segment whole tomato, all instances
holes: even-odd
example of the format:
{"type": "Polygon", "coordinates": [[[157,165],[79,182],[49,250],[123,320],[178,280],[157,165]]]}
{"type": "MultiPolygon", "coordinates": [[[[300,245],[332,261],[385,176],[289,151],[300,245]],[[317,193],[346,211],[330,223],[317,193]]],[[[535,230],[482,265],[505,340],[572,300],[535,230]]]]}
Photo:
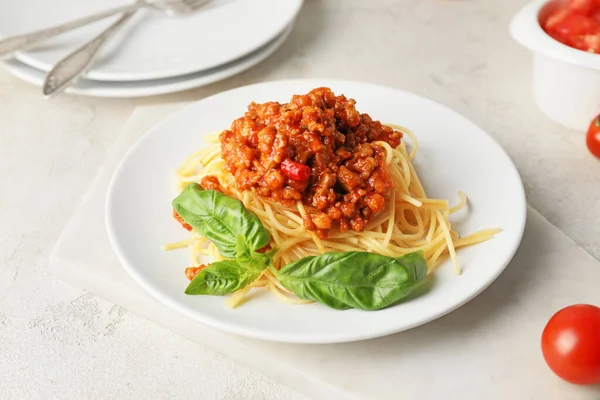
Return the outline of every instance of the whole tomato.
{"type": "Polygon", "coordinates": [[[592,305],[578,304],[566,307],[554,314],[543,331],[541,341],[542,351],[545,361],[555,374],[569,382],[583,385],[600,383],[600,308],[592,305]]]}
{"type": "Polygon", "coordinates": [[[592,154],[600,159],[600,115],[597,115],[592,121],[588,130],[586,138],[587,147],[592,154]]]}

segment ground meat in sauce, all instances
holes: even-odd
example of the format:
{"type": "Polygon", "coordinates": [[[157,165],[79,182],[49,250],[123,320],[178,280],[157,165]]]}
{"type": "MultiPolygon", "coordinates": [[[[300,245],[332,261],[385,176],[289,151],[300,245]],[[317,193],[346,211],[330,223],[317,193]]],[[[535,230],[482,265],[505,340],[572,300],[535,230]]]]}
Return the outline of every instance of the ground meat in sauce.
{"type": "Polygon", "coordinates": [[[200,183],[203,189],[208,190],[213,190],[221,192],[223,191],[221,187],[220,183],[217,177],[209,175],[202,178],[200,183]]]}
{"type": "MultiPolygon", "coordinates": [[[[317,88],[304,95],[295,95],[287,105],[271,102],[260,104],[252,103],[243,117],[236,119],[229,130],[222,132],[220,136],[222,156],[226,163],[226,168],[235,176],[235,183],[238,190],[251,190],[261,196],[291,207],[298,199],[312,209],[304,219],[304,226],[324,239],[333,226],[338,225],[342,232],[352,229],[361,232],[374,215],[382,211],[384,204],[384,195],[394,186],[385,164],[385,150],[373,141],[384,141],[395,147],[399,145],[402,134],[371,119],[370,115],[359,113],[355,107],[355,101],[342,95],[337,96],[328,88],[317,88]],[[307,174],[306,166],[310,167],[310,177],[303,179],[307,174]]],[[[220,188],[217,178],[209,177],[205,182],[220,188]]]]}

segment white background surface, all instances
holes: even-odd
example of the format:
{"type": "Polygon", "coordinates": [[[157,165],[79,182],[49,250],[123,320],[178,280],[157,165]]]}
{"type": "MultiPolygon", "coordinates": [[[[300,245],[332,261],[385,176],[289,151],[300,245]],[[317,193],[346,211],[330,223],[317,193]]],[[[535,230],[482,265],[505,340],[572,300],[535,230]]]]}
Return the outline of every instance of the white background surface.
{"type": "Polygon", "coordinates": [[[0,377],[0,394],[16,398],[157,398],[166,397],[218,399],[300,399],[296,394],[209,351],[106,302],[53,279],[47,268],[47,255],[134,106],[195,99],[235,86],[270,79],[302,77],[329,77],[368,81],[412,91],[447,105],[467,116],[495,137],[512,156],[523,177],[531,204],[596,258],[600,258],[600,201],[600,163],[587,154],[582,134],[559,127],[542,116],[534,106],[530,86],[530,54],[508,39],[507,26],[510,18],[524,2],[520,0],[492,2],[425,0],[394,1],[390,0],[308,0],[301,12],[297,25],[286,45],[267,61],[236,78],[195,91],[143,100],[101,100],[66,96],[46,101],[38,90],[0,72],[0,377]]]}

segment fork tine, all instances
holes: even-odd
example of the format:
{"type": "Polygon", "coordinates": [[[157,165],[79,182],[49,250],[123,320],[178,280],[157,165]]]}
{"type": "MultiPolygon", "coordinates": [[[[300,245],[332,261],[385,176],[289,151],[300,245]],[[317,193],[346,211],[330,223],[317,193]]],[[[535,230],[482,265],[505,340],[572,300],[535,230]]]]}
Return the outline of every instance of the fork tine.
{"type": "Polygon", "coordinates": [[[191,13],[199,9],[204,5],[208,3],[211,0],[160,0],[153,4],[156,7],[166,12],[167,14],[174,15],[191,13]]]}
{"type": "Polygon", "coordinates": [[[181,0],[185,5],[194,10],[195,10],[209,2],[211,0],[181,0]]]}

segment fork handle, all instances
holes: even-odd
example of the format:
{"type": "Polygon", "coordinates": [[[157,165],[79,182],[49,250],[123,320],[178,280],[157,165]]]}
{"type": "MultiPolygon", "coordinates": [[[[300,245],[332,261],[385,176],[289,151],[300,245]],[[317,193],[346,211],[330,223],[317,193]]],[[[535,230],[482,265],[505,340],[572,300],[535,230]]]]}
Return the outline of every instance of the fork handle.
{"type": "Polygon", "coordinates": [[[143,7],[148,3],[145,2],[137,2],[133,4],[114,8],[85,17],[74,20],[63,24],[40,30],[31,33],[15,36],[0,40],[0,58],[11,55],[13,52],[24,49],[40,41],[80,27],[116,14],[133,11],[143,7]]]}
{"type": "Polygon", "coordinates": [[[110,37],[133,16],[137,8],[122,15],[120,19],[115,22],[104,31],[93,39],[58,62],[47,75],[43,87],[43,93],[47,96],[59,93],[67,87],[77,78],[86,71],[97,53],[110,37]]]}

